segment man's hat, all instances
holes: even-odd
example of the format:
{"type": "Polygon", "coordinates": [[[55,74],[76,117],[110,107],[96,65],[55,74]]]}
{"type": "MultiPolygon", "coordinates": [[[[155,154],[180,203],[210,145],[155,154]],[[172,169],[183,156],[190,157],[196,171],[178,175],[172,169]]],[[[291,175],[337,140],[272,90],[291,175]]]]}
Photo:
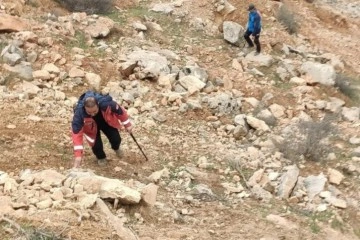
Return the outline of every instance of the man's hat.
{"type": "Polygon", "coordinates": [[[255,5],[251,3],[250,5],[249,3],[248,11],[250,11],[254,9],[255,9],[255,5]]]}

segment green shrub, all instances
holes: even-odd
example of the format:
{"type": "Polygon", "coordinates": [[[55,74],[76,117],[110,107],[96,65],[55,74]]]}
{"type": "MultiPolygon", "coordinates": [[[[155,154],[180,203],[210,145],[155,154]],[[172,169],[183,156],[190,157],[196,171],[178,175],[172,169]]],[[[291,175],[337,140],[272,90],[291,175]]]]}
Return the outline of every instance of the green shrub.
{"type": "Polygon", "coordinates": [[[104,14],[110,12],[113,6],[113,0],[55,0],[68,10],[72,12],[85,12],[88,14],[104,14]]]}
{"type": "Polygon", "coordinates": [[[279,8],[277,15],[277,18],[279,22],[283,25],[290,34],[296,34],[298,31],[299,25],[296,20],[295,17],[294,13],[284,4],[279,8]]]}

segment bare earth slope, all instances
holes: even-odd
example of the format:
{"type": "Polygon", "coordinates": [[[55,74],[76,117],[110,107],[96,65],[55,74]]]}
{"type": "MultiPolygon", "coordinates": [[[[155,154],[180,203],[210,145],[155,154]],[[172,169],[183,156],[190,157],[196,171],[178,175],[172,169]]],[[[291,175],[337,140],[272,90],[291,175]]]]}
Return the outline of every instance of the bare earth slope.
{"type": "MultiPolygon", "coordinates": [[[[143,122],[135,127],[134,134],[151,161],[146,162],[129,135],[122,131],[125,158],[119,161],[106,142],[105,147],[109,155],[109,165],[100,168],[94,160],[91,151],[87,147],[84,169],[90,169],[98,175],[125,180],[131,179],[148,184],[148,175],[165,168],[172,169],[172,175],[158,183],[160,187],[157,194],[157,203],[154,207],[142,206],[123,206],[122,210],[114,211],[115,216],[126,215],[128,220],[126,224],[135,232],[139,239],[169,239],[226,239],[230,240],[261,239],[265,240],[276,239],[354,239],[359,237],[359,211],[351,207],[331,216],[316,216],[304,210],[300,210],[289,203],[275,198],[268,202],[253,198],[225,198],[224,189],[221,184],[224,180],[232,181],[234,175],[241,177],[233,168],[226,174],[227,162],[223,157],[226,152],[227,143],[224,139],[218,140],[216,132],[207,119],[213,115],[205,108],[181,113],[172,110],[161,104],[161,98],[157,95],[158,86],[152,81],[144,81],[140,84],[152,90],[146,97],[146,101],[154,101],[157,105],[158,114],[166,117],[167,121],[151,128],[143,122]],[[186,199],[185,193],[197,184],[206,184],[215,192],[216,198],[186,199]],[[204,156],[216,162],[215,167],[201,169],[202,173],[192,179],[186,175],[185,167],[196,167],[199,158],[204,156]],[[280,216],[290,220],[286,223],[270,219],[272,215],[280,216]],[[180,190],[180,185],[190,181],[187,190],[180,190]],[[174,185],[168,184],[174,180],[174,185]]],[[[47,101],[41,101],[37,104],[23,100],[9,98],[5,100],[0,99],[0,170],[16,176],[25,169],[39,170],[54,169],[65,173],[72,166],[72,145],[70,135],[71,107],[66,108],[62,118],[53,113],[59,110],[56,105],[52,105],[53,112],[44,112],[47,101]],[[40,115],[42,120],[36,121],[28,120],[31,115],[40,115]]],[[[298,36],[289,35],[274,18],[279,2],[256,0],[254,2],[263,15],[264,29],[261,39],[264,53],[273,54],[273,47],[277,43],[296,44],[300,38],[307,41],[309,45],[320,53],[330,52],[340,57],[346,65],[344,71],[356,76],[360,73],[360,20],[320,1],[311,4],[304,1],[285,1],[297,14],[301,26],[298,36]]],[[[175,49],[180,53],[192,55],[178,61],[196,59],[199,65],[208,71],[209,77],[224,76],[236,77],[238,73],[231,65],[232,61],[241,50],[224,42],[220,31],[214,31],[213,37],[191,36],[192,42],[178,43],[167,36],[157,36],[158,43],[162,48],[175,49]],[[193,46],[190,52],[188,45],[193,46]]],[[[32,226],[44,230],[64,239],[118,239],[105,219],[95,220],[91,218],[78,224],[77,216],[66,211],[53,211],[27,215],[19,211],[15,221],[22,226],[32,226]]],[[[290,106],[295,105],[295,100],[288,98],[286,92],[280,92],[271,85],[260,85],[242,78],[241,82],[235,82],[234,87],[243,92],[248,97],[259,97],[268,92],[273,93],[282,104],[290,106]]],[[[100,56],[90,56],[82,65],[105,77],[105,83],[118,78],[119,74],[112,59],[100,56]]],[[[187,19],[199,18],[213,20],[213,0],[189,1],[182,2],[181,11],[188,12],[187,19]]],[[[22,18],[40,22],[56,4],[49,1],[29,1],[19,11],[22,18]],[[37,3],[41,7],[34,7],[37,3]]],[[[229,2],[238,9],[227,18],[245,25],[247,17],[246,9],[248,1],[233,0],[229,2]]],[[[336,167],[336,162],[325,166],[312,162],[305,162],[304,171],[325,172],[329,166],[336,167]]],[[[18,239],[19,233],[7,229],[14,227],[2,222],[0,233],[8,239],[18,239]]],[[[87,89],[87,85],[79,85],[65,92],[67,98],[77,97],[87,89]]],[[[121,26],[117,37],[129,37],[133,33],[130,26],[121,26]]],[[[57,41],[52,48],[62,50],[61,55],[71,58],[73,54],[57,41]]],[[[134,8],[139,3],[133,2],[124,4],[117,0],[117,7],[123,11],[134,8]]],[[[323,90],[324,94],[329,92],[331,96],[347,99],[334,90],[323,90]]],[[[152,114],[144,110],[138,118],[151,119],[152,114]]],[[[231,122],[231,118],[224,116],[219,118],[223,124],[231,122]]],[[[355,197],[360,188],[355,184],[351,190],[355,197]]],[[[6,84],[10,89],[19,83],[10,81],[6,84]]],[[[2,40],[10,38],[9,33],[1,33],[2,40]]],[[[13,1],[3,1],[6,7],[11,8],[13,1]]],[[[58,7],[57,14],[70,14],[58,7]]],[[[254,172],[245,172],[248,179],[254,172]]],[[[140,1],[150,6],[151,1],[140,1]]],[[[125,49],[129,46],[121,46],[125,49]]]]}

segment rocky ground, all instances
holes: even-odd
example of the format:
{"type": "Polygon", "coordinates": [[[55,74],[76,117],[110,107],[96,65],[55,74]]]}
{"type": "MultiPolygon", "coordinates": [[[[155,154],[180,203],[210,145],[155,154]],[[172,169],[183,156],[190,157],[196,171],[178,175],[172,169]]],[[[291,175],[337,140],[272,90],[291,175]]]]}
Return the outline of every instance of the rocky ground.
{"type": "Polygon", "coordinates": [[[1,33],[0,122],[0,199],[1,233],[8,239],[29,239],[41,236],[45,239],[354,239],[360,238],[359,185],[360,168],[358,87],[360,70],[359,21],[360,7],[357,1],[254,1],[263,15],[262,54],[258,56],[243,48],[242,32],[247,20],[246,1],[170,1],[160,4],[156,1],[115,1],[117,10],[105,16],[68,12],[54,1],[1,1],[0,26],[1,33]],[[105,143],[110,164],[99,168],[87,146],[82,169],[72,169],[72,145],[70,135],[72,108],[79,95],[87,89],[94,89],[110,95],[128,109],[135,127],[134,134],[149,160],[145,159],[129,135],[122,131],[125,158],[119,160],[105,143]],[[290,35],[278,20],[277,13],[284,4],[294,15],[299,27],[296,34],[290,35]]]}

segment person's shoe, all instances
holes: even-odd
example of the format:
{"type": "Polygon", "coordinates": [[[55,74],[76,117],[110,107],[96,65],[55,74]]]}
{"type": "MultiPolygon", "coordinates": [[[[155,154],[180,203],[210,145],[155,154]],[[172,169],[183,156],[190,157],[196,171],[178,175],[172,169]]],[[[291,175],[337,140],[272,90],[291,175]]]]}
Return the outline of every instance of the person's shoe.
{"type": "Polygon", "coordinates": [[[261,53],[259,52],[255,52],[254,55],[255,56],[259,55],[261,53]]]}
{"type": "Polygon", "coordinates": [[[122,158],[124,156],[123,152],[120,148],[117,150],[115,150],[116,155],[118,158],[122,158]]]}
{"type": "Polygon", "coordinates": [[[103,166],[107,165],[107,159],[105,158],[101,159],[97,159],[97,162],[99,166],[103,166]]]}

